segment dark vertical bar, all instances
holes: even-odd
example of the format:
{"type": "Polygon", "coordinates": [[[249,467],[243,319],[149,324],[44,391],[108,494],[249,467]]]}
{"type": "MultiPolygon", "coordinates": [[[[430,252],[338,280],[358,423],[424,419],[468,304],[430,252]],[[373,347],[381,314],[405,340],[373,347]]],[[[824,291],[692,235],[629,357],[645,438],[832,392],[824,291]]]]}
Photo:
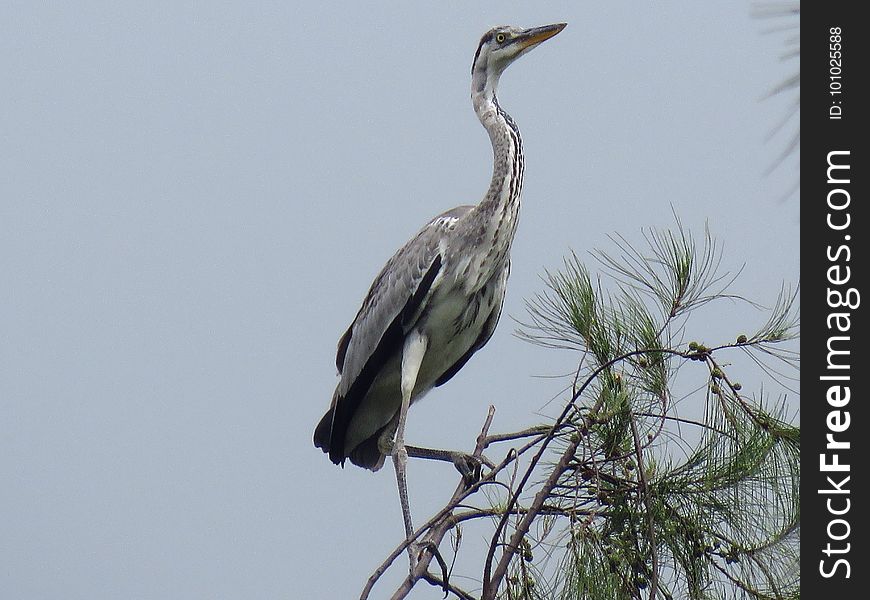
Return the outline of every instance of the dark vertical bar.
{"type": "Polygon", "coordinates": [[[866,113],[870,108],[866,92],[868,75],[867,50],[870,26],[858,13],[861,2],[803,2],[801,18],[802,105],[801,110],[802,343],[801,380],[802,471],[801,582],[803,598],[866,598],[870,574],[866,520],[867,502],[870,426],[867,422],[868,384],[866,321],[870,292],[864,285],[867,279],[866,240],[870,232],[870,213],[867,209],[867,180],[870,176],[867,148],[868,131],[866,113]]]}

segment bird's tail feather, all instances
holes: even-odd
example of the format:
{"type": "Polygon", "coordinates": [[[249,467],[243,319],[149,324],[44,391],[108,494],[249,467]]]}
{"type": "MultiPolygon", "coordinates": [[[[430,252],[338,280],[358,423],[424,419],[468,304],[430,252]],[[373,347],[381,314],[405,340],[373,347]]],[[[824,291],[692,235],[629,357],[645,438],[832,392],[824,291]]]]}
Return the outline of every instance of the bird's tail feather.
{"type": "Polygon", "coordinates": [[[383,432],[390,424],[378,430],[374,435],[373,435],[354,448],[351,452],[348,457],[354,465],[373,471],[379,470],[384,464],[386,456],[381,451],[379,444],[379,440],[383,432]]]}
{"type": "Polygon", "coordinates": [[[321,419],[316,428],[314,434],[314,445],[318,448],[322,449],[324,453],[329,453],[330,447],[331,432],[334,413],[334,409],[330,408],[321,419]]]}
{"type": "MultiPolygon", "coordinates": [[[[382,453],[378,443],[381,436],[390,424],[390,422],[356,447],[346,456],[342,452],[335,464],[343,464],[345,459],[349,458],[354,465],[374,471],[379,470],[384,464],[386,456],[382,453]]],[[[314,432],[314,445],[325,453],[334,455],[337,453],[330,453],[333,421],[334,417],[334,409],[330,408],[321,419],[314,432]]]]}

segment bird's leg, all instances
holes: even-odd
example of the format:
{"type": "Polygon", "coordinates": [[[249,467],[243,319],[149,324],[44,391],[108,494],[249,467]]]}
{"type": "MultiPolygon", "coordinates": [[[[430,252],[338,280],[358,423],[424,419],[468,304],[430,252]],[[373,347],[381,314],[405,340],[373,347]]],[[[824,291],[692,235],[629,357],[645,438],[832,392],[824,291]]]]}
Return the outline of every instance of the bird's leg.
{"type": "MultiPolygon", "coordinates": [[[[413,534],[413,529],[407,490],[406,467],[408,454],[404,442],[405,425],[412,395],[423,358],[426,351],[428,341],[426,337],[414,329],[406,338],[403,350],[401,372],[401,390],[402,398],[395,440],[392,451],[392,455],[396,474],[400,501],[402,508],[406,539],[410,540],[413,534]]],[[[412,571],[416,564],[416,555],[413,545],[409,545],[408,549],[412,571]]]]}

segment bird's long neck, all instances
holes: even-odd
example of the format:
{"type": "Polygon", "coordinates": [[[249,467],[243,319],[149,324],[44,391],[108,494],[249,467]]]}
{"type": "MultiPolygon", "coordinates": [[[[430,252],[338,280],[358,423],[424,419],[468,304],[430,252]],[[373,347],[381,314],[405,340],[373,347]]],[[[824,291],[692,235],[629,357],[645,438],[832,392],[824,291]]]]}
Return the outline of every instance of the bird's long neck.
{"type": "Polygon", "coordinates": [[[492,250],[496,255],[492,257],[496,263],[502,263],[508,255],[516,228],[523,182],[524,162],[521,136],[518,128],[512,119],[499,105],[495,91],[497,80],[473,78],[472,99],[475,111],[491,140],[494,161],[492,179],[488,190],[483,199],[474,210],[478,213],[480,223],[485,224],[486,231],[479,232],[491,241],[492,250]]]}
{"type": "Polygon", "coordinates": [[[521,135],[518,128],[510,116],[500,107],[494,90],[485,89],[473,96],[474,109],[491,140],[494,161],[492,178],[489,189],[481,204],[482,205],[504,208],[519,203],[522,188],[524,160],[521,135]]]}

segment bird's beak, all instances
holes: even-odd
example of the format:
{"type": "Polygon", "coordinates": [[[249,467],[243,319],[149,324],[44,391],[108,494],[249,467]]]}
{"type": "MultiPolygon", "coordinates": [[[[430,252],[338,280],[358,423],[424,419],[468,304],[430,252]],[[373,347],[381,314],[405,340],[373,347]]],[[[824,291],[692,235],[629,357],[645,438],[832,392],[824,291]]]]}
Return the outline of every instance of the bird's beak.
{"type": "Polygon", "coordinates": [[[534,47],[559,33],[567,26],[565,22],[527,29],[515,38],[515,42],[522,52],[534,47]]]}

